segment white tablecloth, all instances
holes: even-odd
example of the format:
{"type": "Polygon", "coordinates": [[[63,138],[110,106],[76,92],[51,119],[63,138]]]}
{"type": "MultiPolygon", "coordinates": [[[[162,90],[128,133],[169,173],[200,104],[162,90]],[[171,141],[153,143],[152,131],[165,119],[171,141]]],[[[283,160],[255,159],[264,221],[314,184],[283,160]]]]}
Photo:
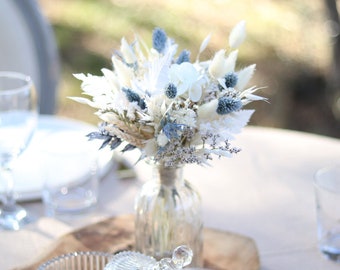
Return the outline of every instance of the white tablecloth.
{"type": "MultiPolygon", "coordinates": [[[[211,167],[187,166],[184,172],[185,176],[201,193],[203,203],[205,226],[242,234],[250,237],[255,241],[259,251],[262,270],[326,270],[340,269],[340,265],[328,261],[318,252],[316,240],[316,230],[315,207],[313,188],[313,175],[318,168],[340,162],[340,140],[298,132],[258,127],[246,127],[233,144],[241,147],[242,151],[233,158],[216,159],[211,167]]],[[[0,269],[6,270],[25,264],[34,259],[53,243],[60,236],[82,226],[119,214],[133,213],[134,198],[143,183],[151,174],[149,168],[142,162],[135,167],[139,180],[118,180],[114,173],[107,175],[100,185],[100,200],[95,210],[89,213],[72,217],[54,218],[44,217],[42,203],[38,201],[23,204],[38,218],[36,222],[17,232],[0,231],[0,269]]],[[[129,160],[133,159],[133,153],[128,153],[129,160]]]]}

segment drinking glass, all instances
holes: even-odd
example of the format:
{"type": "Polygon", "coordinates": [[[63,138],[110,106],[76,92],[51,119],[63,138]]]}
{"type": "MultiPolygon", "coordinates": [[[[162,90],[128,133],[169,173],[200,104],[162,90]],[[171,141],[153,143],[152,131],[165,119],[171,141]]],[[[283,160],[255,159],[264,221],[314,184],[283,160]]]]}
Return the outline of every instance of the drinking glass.
{"type": "Polygon", "coordinates": [[[37,110],[37,98],[33,82],[30,77],[20,73],[2,71],[0,74],[0,182],[5,188],[4,194],[2,194],[2,207],[0,210],[0,228],[11,230],[18,230],[24,225],[32,220],[24,208],[16,204],[14,193],[14,181],[12,172],[15,162],[20,155],[27,147],[32,137],[37,124],[38,113],[37,110]]]}
{"type": "Polygon", "coordinates": [[[110,253],[101,252],[97,251],[81,251],[79,252],[75,252],[61,255],[50,260],[44,263],[38,267],[38,270],[96,270],[104,270],[105,266],[110,260],[114,255],[110,253]]]}
{"type": "Polygon", "coordinates": [[[41,143],[43,150],[41,154],[44,161],[42,163],[43,169],[41,170],[44,176],[44,183],[42,195],[46,213],[47,216],[72,215],[79,213],[83,213],[89,210],[96,205],[98,198],[98,187],[99,177],[97,157],[98,153],[98,148],[91,145],[82,133],[70,131],[62,131],[60,132],[55,132],[44,139],[41,143]],[[59,144],[55,144],[56,140],[59,144]]]}
{"type": "Polygon", "coordinates": [[[320,251],[329,259],[340,263],[340,191],[340,165],[320,169],[316,174],[314,183],[317,211],[318,233],[318,242],[320,251]]]}

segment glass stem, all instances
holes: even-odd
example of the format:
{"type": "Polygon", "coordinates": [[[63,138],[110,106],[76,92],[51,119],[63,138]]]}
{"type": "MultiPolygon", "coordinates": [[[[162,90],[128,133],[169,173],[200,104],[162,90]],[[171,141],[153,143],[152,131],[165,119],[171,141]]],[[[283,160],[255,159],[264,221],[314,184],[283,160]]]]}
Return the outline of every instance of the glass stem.
{"type": "Polygon", "coordinates": [[[3,180],[5,184],[5,193],[3,199],[3,210],[10,211],[11,211],[11,209],[15,208],[14,190],[14,182],[12,173],[12,169],[9,167],[5,167],[1,169],[1,173],[3,180]]]}

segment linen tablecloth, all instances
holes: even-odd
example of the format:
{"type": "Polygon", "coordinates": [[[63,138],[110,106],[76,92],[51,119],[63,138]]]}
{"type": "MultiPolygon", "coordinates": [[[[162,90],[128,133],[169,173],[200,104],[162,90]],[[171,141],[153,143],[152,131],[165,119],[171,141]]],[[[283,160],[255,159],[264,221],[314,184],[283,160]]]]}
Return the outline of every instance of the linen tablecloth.
{"type": "MultiPolygon", "coordinates": [[[[328,270],[339,269],[340,265],[330,262],[323,258],[317,249],[315,207],[313,188],[313,175],[317,169],[340,162],[340,141],[332,138],[292,131],[257,127],[246,127],[232,144],[243,148],[241,152],[231,159],[227,158],[215,159],[210,167],[202,167],[195,165],[185,166],[184,175],[201,193],[203,206],[205,226],[250,236],[256,243],[260,254],[261,270],[299,270],[303,269],[316,270],[328,270]]],[[[43,204],[39,201],[29,202],[24,204],[37,218],[36,222],[29,225],[22,230],[14,232],[0,231],[0,269],[7,270],[34,261],[37,256],[50,248],[54,240],[62,235],[82,226],[96,222],[112,216],[129,213],[133,213],[134,198],[141,186],[151,175],[151,168],[142,161],[134,167],[138,179],[119,179],[114,169],[100,182],[100,198],[97,207],[88,213],[70,217],[65,216],[54,218],[44,216],[43,204]]],[[[124,156],[131,164],[138,159],[138,153],[131,152],[124,156]]]]}

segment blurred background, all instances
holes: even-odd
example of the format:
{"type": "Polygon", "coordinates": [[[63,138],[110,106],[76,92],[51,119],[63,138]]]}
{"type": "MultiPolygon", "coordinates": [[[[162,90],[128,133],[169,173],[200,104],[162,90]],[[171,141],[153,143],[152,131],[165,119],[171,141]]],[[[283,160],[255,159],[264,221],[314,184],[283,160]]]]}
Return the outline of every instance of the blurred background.
{"type": "Polygon", "coordinates": [[[247,40],[240,48],[238,69],[253,63],[257,63],[257,71],[251,83],[264,88],[259,93],[268,98],[269,102],[256,102],[249,106],[256,109],[250,124],[303,131],[340,138],[340,108],[339,91],[337,85],[337,52],[336,48],[339,29],[337,22],[336,1],[324,0],[202,0],[173,0],[169,1],[151,0],[38,0],[43,13],[51,23],[56,37],[61,66],[61,76],[58,88],[57,114],[96,124],[98,120],[93,109],[70,100],[66,96],[81,96],[80,82],[71,75],[75,73],[89,73],[101,75],[100,69],[104,67],[111,68],[110,58],[115,49],[119,49],[121,37],[125,36],[131,43],[136,32],[150,45],[151,41],[151,33],[154,27],[158,26],[164,29],[179,45],[179,49],[190,49],[193,60],[202,41],[211,32],[212,38],[205,56],[212,57],[215,51],[227,47],[228,35],[232,27],[241,20],[247,20],[247,40]]]}

